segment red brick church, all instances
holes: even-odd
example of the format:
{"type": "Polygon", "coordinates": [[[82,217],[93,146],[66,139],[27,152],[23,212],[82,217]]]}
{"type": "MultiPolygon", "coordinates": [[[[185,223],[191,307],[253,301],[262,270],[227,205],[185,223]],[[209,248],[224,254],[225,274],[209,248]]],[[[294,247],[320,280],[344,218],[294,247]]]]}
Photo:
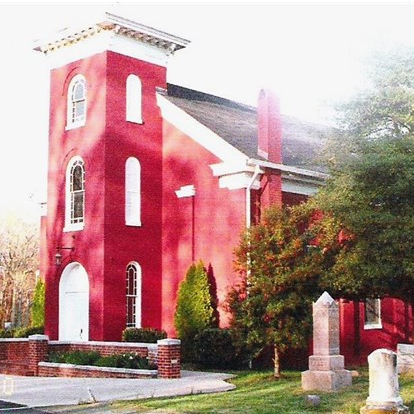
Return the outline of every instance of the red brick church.
{"type": "MultiPolygon", "coordinates": [[[[119,341],[126,326],[164,328],[170,335],[174,334],[173,318],[178,287],[191,263],[200,259],[210,268],[216,281],[219,305],[223,305],[228,289],[238,279],[232,268],[233,252],[242,230],[258,219],[261,210],[272,204],[296,204],[315,192],[326,178],[315,163],[328,129],[280,115],[278,102],[272,93],[261,90],[256,108],[181,86],[167,83],[167,63],[170,55],[185,48],[190,41],[106,12],[96,24],[60,33],[54,38],[39,43],[36,48],[50,60],[51,74],[47,217],[42,218],[43,243],[41,253],[42,272],[46,281],[46,333],[52,339],[76,341],[119,341]]],[[[411,321],[408,307],[394,299],[371,303],[369,311],[346,303],[341,306],[343,353],[351,358],[356,339],[362,349],[375,348],[380,339],[391,346],[411,339],[411,321]]],[[[220,322],[225,327],[228,317],[220,306],[220,322]]]]}

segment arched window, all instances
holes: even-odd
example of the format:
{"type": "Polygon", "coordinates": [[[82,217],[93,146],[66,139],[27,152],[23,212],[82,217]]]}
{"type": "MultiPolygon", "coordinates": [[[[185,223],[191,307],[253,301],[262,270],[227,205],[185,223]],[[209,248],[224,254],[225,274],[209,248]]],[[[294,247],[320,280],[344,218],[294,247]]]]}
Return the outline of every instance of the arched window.
{"type": "Polygon", "coordinates": [[[83,75],[75,75],[71,81],[68,88],[67,103],[67,125],[66,129],[72,129],[81,126],[85,125],[86,117],[86,81],[83,75]]]}
{"type": "Polygon", "coordinates": [[[141,326],[141,269],[138,263],[132,262],[127,265],[126,271],[126,327],[133,327],[140,328],[141,326]]]}
{"type": "Polygon", "coordinates": [[[126,120],[131,122],[138,123],[143,123],[142,116],[142,85],[140,80],[138,76],[132,74],[128,76],[126,84],[126,120]]]}
{"type": "Polygon", "coordinates": [[[126,225],[133,226],[141,226],[141,167],[139,161],[135,158],[131,157],[127,159],[125,169],[125,219],[126,225]]]}
{"type": "Polygon", "coordinates": [[[65,230],[70,231],[83,229],[84,225],[85,205],[85,174],[84,161],[79,157],[74,157],[68,164],[66,175],[66,201],[65,224],[65,230]]]}

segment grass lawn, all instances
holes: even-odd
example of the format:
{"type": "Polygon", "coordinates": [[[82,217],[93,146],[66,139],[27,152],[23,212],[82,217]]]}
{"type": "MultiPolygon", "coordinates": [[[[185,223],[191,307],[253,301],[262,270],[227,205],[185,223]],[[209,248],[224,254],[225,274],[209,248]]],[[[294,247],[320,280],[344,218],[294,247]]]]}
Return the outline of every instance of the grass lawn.
{"type": "MultiPolygon", "coordinates": [[[[277,381],[272,378],[271,372],[236,372],[237,377],[230,381],[238,387],[234,390],[226,393],[197,395],[173,398],[140,400],[129,402],[120,402],[115,404],[114,408],[128,409],[128,412],[142,413],[146,412],[175,413],[214,414],[295,414],[310,413],[359,414],[359,410],[363,406],[368,395],[368,371],[362,370],[358,378],[353,378],[353,386],[347,389],[333,393],[311,392],[303,392],[301,388],[301,372],[285,372],[282,380],[277,381]],[[306,394],[318,394],[321,398],[321,404],[317,407],[306,406],[305,399],[306,394]]],[[[400,380],[400,392],[405,404],[414,414],[414,377],[402,376],[400,380]]]]}

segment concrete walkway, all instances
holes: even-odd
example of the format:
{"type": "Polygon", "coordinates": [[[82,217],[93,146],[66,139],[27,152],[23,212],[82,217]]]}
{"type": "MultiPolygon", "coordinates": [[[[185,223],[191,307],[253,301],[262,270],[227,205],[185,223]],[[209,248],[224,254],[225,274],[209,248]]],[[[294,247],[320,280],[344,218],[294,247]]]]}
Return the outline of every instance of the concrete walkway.
{"type": "Polygon", "coordinates": [[[213,393],[233,390],[235,386],[226,382],[232,375],[216,373],[209,373],[186,371],[182,371],[182,379],[113,379],[85,378],[64,378],[24,377],[0,375],[0,400],[31,407],[73,406],[84,403],[99,402],[107,402],[121,400],[129,400],[145,398],[164,397],[204,393],[213,393]]]}

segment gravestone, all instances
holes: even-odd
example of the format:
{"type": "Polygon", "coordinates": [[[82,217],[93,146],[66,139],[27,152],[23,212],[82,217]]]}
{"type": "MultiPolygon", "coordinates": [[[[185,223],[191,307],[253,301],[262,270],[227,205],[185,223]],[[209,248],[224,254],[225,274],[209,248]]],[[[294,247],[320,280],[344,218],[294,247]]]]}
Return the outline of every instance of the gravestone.
{"type": "Polygon", "coordinates": [[[302,373],[302,386],[303,390],[333,391],[352,385],[352,375],[350,371],[344,369],[344,357],[339,354],[339,310],[338,306],[332,297],[325,291],[318,300],[313,305],[313,355],[309,357],[309,370],[302,373]]]}
{"type": "Polygon", "coordinates": [[[414,374],[414,345],[410,344],[397,344],[397,360],[398,372],[399,374],[403,373],[407,373],[414,374]]]}
{"type": "Polygon", "coordinates": [[[399,389],[397,367],[397,354],[391,350],[383,349],[379,349],[368,355],[369,371],[369,395],[366,401],[366,406],[360,409],[361,414],[383,414],[387,413],[410,414],[409,408],[403,405],[403,401],[399,394],[399,389]]]}

